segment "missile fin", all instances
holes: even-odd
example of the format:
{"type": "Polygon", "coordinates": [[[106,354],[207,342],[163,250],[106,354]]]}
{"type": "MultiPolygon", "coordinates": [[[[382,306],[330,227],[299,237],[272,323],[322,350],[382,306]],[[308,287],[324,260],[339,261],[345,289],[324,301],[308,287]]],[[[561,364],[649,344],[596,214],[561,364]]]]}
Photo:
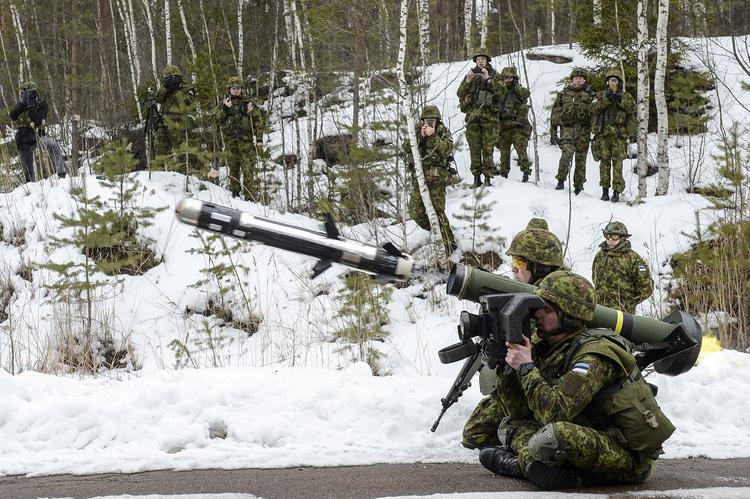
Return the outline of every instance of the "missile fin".
{"type": "Polygon", "coordinates": [[[340,234],[337,228],[331,212],[327,212],[326,216],[326,220],[324,225],[328,238],[339,239],[340,234]]]}
{"type": "Polygon", "coordinates": [[[396,247],[390,242],[388,242],[383,245],[383,249],[388,253],[395,256],[399,257],[403,257],[403,253],[396,247]]]}
{"type": "Polygon", "coordinates": [[[314,279],[325,271],[330,268],[332,264],[331,260],[324,259],[318,261],[313,268],[313,273],[311,278],[314,279]]]}

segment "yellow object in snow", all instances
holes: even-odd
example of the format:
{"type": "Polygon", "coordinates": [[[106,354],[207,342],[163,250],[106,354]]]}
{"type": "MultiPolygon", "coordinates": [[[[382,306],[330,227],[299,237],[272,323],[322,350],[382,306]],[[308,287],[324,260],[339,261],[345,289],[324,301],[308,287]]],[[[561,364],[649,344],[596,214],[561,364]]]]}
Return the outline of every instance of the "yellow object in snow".
{"type": "Polygon", "coordinates": [[[701,346],[701,350],[699,354],[699,360],[704,357],[708,354],[718,352],[723,350],[717,337],[713,335],[709,336],[708,335],[703,337],[701,346]]]}

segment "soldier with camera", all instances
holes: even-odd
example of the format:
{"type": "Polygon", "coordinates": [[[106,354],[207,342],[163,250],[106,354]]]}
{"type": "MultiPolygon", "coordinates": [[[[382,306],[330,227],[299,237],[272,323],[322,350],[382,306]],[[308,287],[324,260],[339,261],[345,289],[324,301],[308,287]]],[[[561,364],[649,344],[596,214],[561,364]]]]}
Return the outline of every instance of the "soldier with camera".
{"type": "MultiPolygon", "coordinates": [[[[424,107],[420,117],[421,121],[415,130],[422,167],[432,203],[439,221],[442,238],[446,246],[446,251],[449,256],[458,247],[445,211],[445,203],[446,189],[453,177],[458,173],[450,164],[454,147],[450,131],[441,120],[441,115],[437,106],[429,105],[424,107]]],[[[419,226],[425,230],[430,230],[430,225],[421,196],[417,180],[414,174],[414,162],[408,137],[404,142],[402,148],[405,161],[412,174],[412,190],[409,203],[409,214],[419,226]]]]}
{"type": "Polygon", "coordinates": [[[505,83],[498,77],[496,72],[490,63],[491,59],[486,49],[480,49],[474,52],[473,60],[477,65],[466,73],[457,91],[459,102],[460,110],[465,113],[466,135],[471,157],[471,172],[474,177],[474,187],[489,186],[494,172],[493,153],[499,134],[499,100],[506,91],[505,83]]]}
{"type": "Polygon", "coordinates": [[[34,162],[34,152],[37,146],[38,137],[45,134],[44,126],[48,111],[47,101],[38,92],[38,88],[35,82],[29,81],[22,85],[19,101],[12,109],[9,114],[16,127],[15,139],[22,165],[26,183],[35,181],[34,162]]]}
{"type": "Polygon", "coordinates": [[[185,82],[179,68],[171,64],[166,66],[162,74],[163,78],[161,87],[153,98],[159,106],[159,115],[155,125],[154,151],[156,155],[164,155],[171,154],[178,145],[185,141],[183,133],[192,133],[193,127],[193,120],[192,113],[196,104],[196,89],[185,82]]]}
{"type": "Polygon", "coordinates": [[[499,99],[499,134],[497,146],[500,151],[500,164],[499,175],[507,179],[510,169],[510,153],[511,145],[516,151],[520,169],[523,174],[522,182],[528,182],[531,169],[527,151],[528,141],[531,131],[531,125],[528,119],[529,105],[528,107],[529,90],[520,85],[515,67],[506,67],[501,71],[500,76],[505,84],[507,90],[499,99]]]}

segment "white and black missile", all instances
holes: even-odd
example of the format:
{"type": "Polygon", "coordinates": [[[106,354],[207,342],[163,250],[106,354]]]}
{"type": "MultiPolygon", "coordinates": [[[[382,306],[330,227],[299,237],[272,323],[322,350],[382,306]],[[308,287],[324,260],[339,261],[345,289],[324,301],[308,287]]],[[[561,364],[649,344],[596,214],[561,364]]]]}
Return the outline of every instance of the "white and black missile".
{"type": "Polygon", "coordinates": [[[185,198],[177,203],[175,208],[177,220],[202,229],[249,241],[255,241],[266,245],[319,259],[314,267],[312,278],[315,278],[335,263],[372,275],[379,279],[402,281],[409,279],[414,266],[414,258],[410,255],[403,253],[390,242],[380,247],[341,237],[333,219],[329,213],[325,225],[325,232],[311,230],[253,215],[238,210],[191,198],[185,198]]]}

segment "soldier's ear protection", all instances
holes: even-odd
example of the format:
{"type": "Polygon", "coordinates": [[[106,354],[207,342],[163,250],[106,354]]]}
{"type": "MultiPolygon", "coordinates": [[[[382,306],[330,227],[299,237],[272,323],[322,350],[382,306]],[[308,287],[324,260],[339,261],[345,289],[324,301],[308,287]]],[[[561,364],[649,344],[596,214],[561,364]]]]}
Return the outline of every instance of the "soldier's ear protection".
{"type": "Polygon", "coordinates": [[[585,324],[582,320],[574,318],[561,311],[558,311],[558,316],[560,320],[560,329],[563,331],[574,331],[583,328],[585,324]]]}
{"type": "Polygon", "coordinates": [[[553,271],[559,268],[534,262],[528,261],[527,266],[528,270],[530,271],[532,276],[532,280],[536,280],[537,277],[541,276],[545,276],[553,271]]]}

